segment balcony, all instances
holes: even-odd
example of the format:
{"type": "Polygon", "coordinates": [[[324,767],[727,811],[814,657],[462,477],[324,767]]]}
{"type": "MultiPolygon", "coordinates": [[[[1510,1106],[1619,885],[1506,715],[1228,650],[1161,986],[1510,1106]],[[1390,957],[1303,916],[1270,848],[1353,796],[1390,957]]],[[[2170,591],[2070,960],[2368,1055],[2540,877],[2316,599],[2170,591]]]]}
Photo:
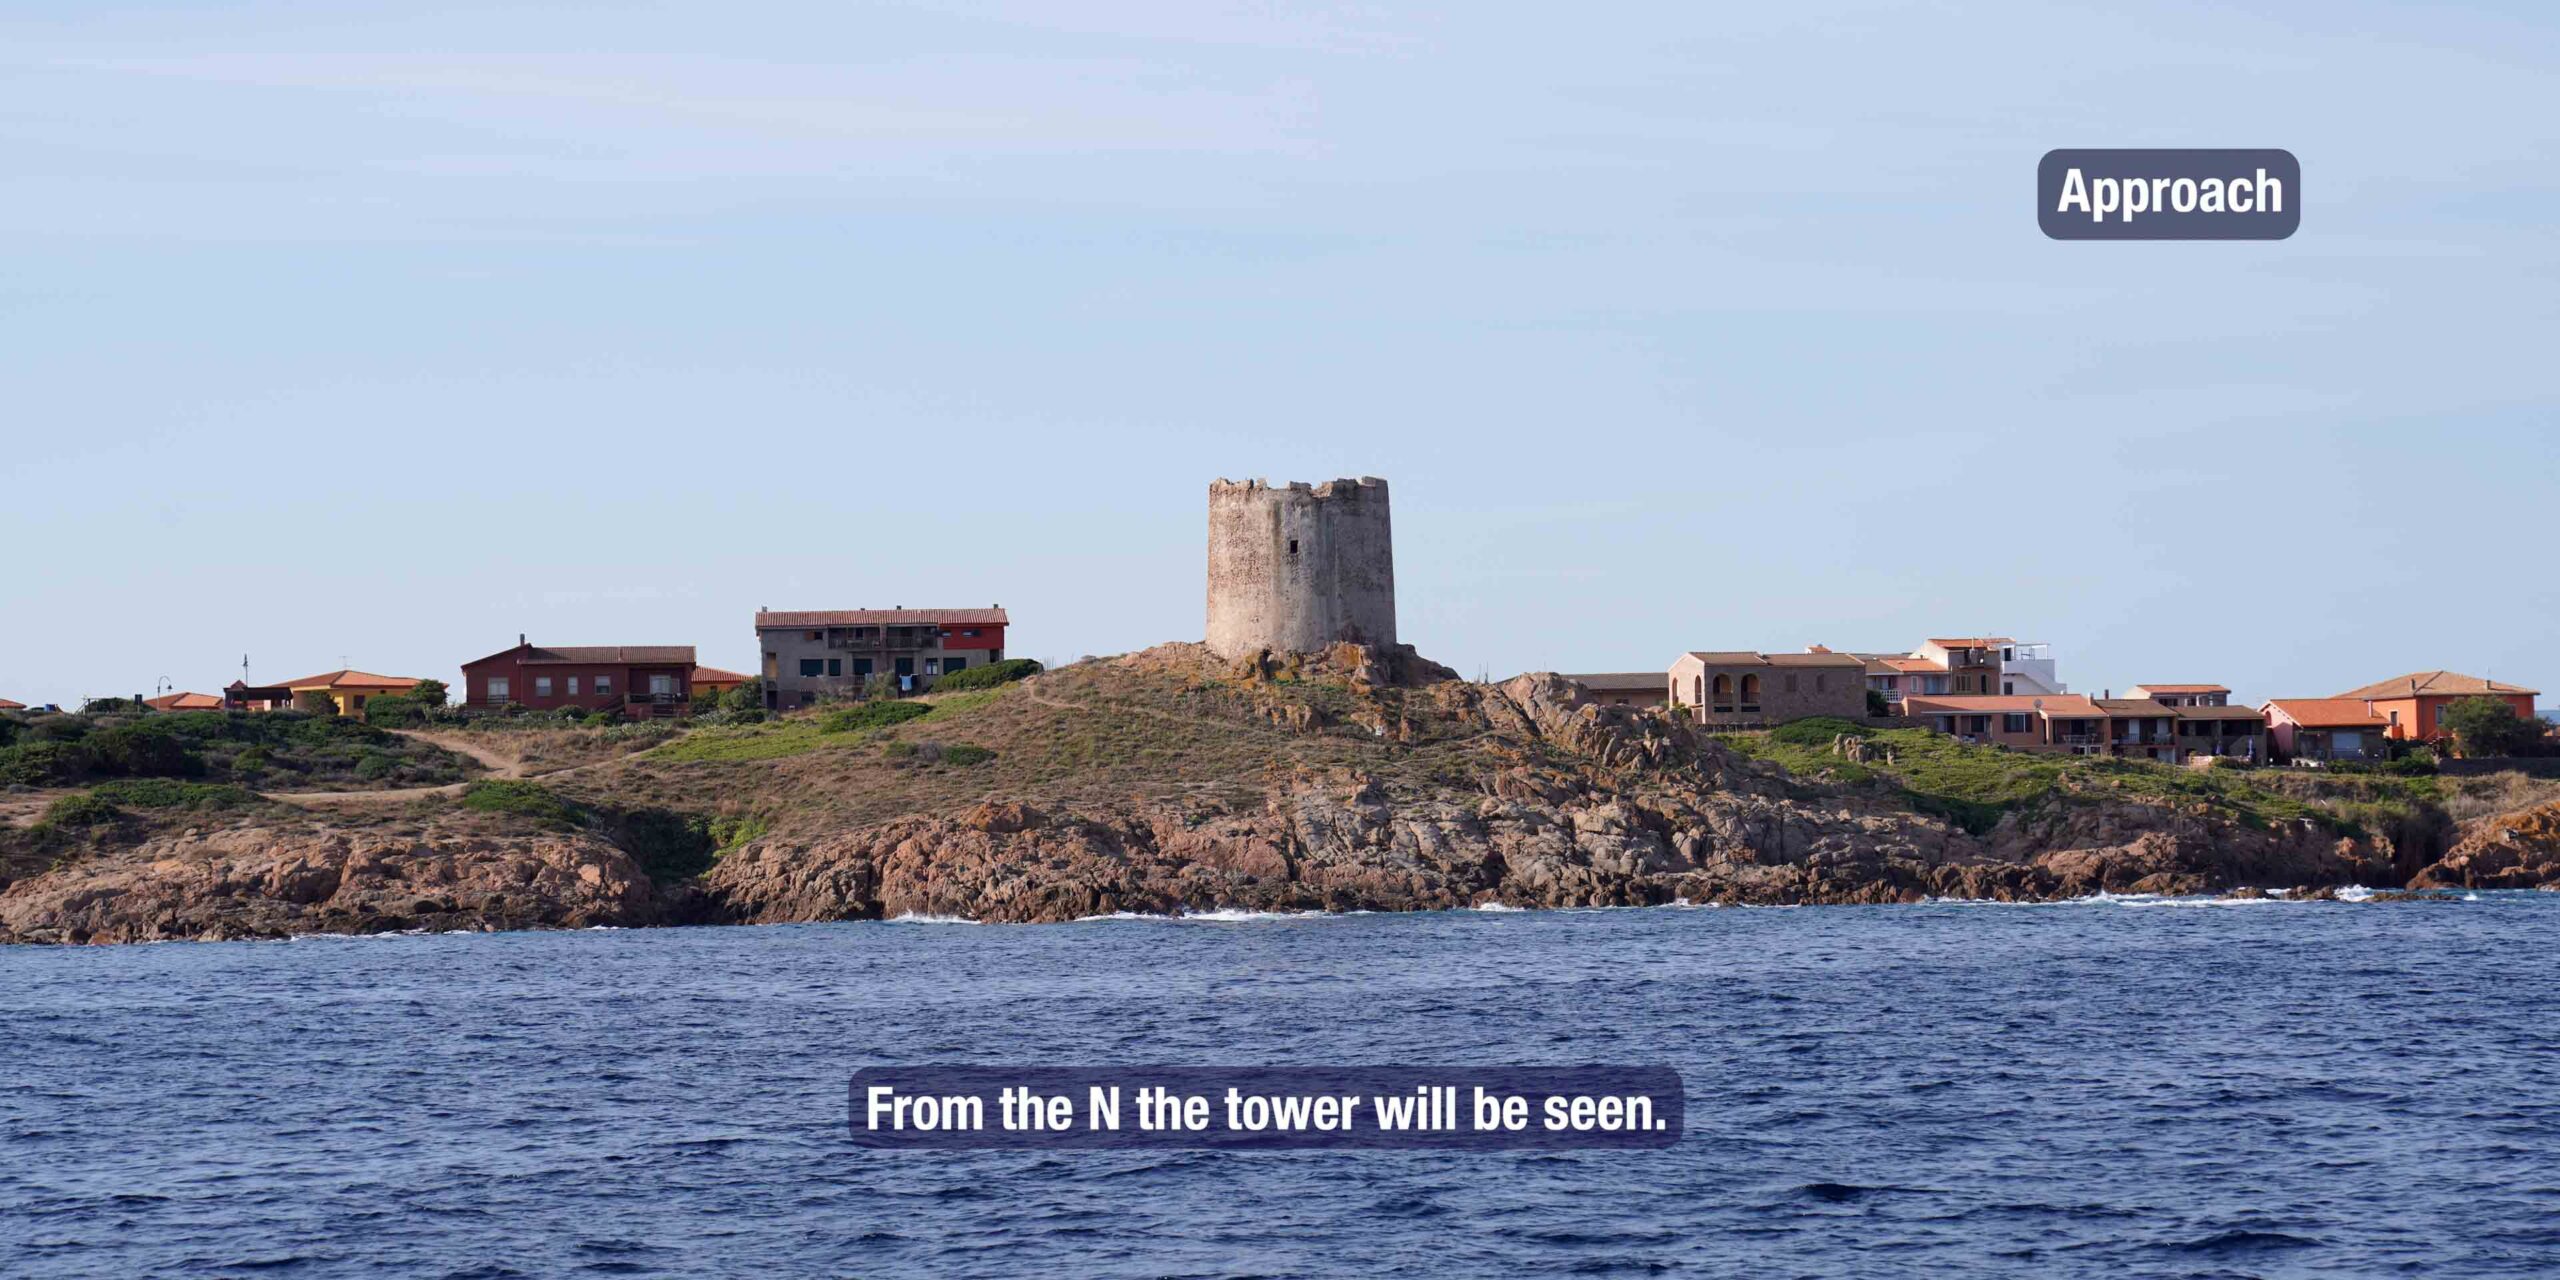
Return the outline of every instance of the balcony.
{"type": "Polygon", "coordinates": [[[827,649],[870,651],[931,648],[938,645],[941,637],[939,628],[918,627],[914,628],[896,627],[879,634],[859,635],[830,633],[824,642],[827,649]]]}

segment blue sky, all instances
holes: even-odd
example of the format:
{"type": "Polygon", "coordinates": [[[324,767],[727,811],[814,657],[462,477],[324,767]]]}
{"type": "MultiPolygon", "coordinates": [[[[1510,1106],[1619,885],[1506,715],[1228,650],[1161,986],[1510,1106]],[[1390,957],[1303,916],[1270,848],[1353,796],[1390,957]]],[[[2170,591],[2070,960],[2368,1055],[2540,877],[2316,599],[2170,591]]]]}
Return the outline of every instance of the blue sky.
{"type": "Polygon", "coordinates": [[[2551,344],[2560,327],[2560,18],[2543,5],[1719,6],[1052,4],[122,4],[91,1],[0,10],[0,386],[9,465],[0,695],[31,702],[219,684],[340,666],[436,677],[507,643],[695,643],[711,664],[750,667],[754,609],[1005,604],[1016,655],[1068,659],[1201,634],[1204,492],[1213,476],[1392,480],[1404,638],[1467,673],[1660,667],[1683,648],[1907,648],[1930,635],[1993,632],[2053,643],[2074,689],[2219,679],[2249,697],[2316,694],[2434,666],[2554,688],[2560,581],[2548,564],[2560,454],[2551,344]],[[2035,229],[2035,161],[2054,146],[2284,146],[2304,164],[2302,232],[2275,243],[2051,243],[2035,229]]]}

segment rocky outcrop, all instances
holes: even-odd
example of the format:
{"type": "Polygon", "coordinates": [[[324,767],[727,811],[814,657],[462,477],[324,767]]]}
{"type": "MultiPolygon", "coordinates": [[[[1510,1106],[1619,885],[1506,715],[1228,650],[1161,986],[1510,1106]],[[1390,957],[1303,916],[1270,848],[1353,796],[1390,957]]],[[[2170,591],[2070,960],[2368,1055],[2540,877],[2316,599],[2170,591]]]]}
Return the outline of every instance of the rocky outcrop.
{"type": "Polygon", "coordinates": [[[2412,888],[2450,888],[2483,889],[2560,887],[2560,802],[2465,824],[2457,840],[2441,859],[2421,869],[2409,882],[2412,888]]]}
{"type": "Polygon", "coordinates": [[[625,853],[588,835],[472,836],[390,836],[365,829],[252,827],[161,835],[123,852],[96,855],[12,885],[0,895],[0,942],[110,942],[281,937],[298,934],[653,924],[661,918],[649,880],[625,853]]]}

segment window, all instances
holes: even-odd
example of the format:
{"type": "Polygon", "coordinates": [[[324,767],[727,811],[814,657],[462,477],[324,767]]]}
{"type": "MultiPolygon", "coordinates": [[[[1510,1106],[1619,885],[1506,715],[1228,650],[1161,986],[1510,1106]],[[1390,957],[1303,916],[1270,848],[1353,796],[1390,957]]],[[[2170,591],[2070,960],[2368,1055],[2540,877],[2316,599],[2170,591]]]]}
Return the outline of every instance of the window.
{"type": "Polygon", "coordinates": [[[1798,683],[1797,676],[1793,673],[1788,673],[1783,678],[1783,687],[1786,692],[1793,693],[1798,691],[1798,683]]]}
{"type": "Polygon", "coordinates": [[[840,677],[842,673],[842,659],[830,657],[826,662],[826,674],[830,677],[840,677]]]}
{"type": "Polygon", "coordinates": [[[1827,691],[1827,684],[1828,678],[1826,673],[1817,673],[1815,680],[1815,691],[1820,692],[1827,691]]]}
{"type": "Polygon", "coordinates": [[[924,675],[937,675],[941,673],[941,663],[939,658],[926,658],[924,666],[924,675]]]}
{"type": "Polygon", "coordinates": [[[868,677],[873,672],[873,664],[870,658],[854,658],[853,663],[853,674],[858,677],[868,677]]]}
{"type": "Polygon", "coordinates": [[[943,670],[945,674],[955,673],[964,670],[968,664],[966,658],[957,656],[943,658],[943,670]]]}
{"type": "Polygon", "coordinates": [[[2003,713],[2002,732],[2012,734],[2022,734],[2030,731],[2030,716],[2026,713],[2003,713]]]}
{"type": "Polygon", "coordinates": [[[581,677],[574,675],[566,677],[566,693],[572,697],[580,695],[581,677]]]}
{"type": "Polygon", "coordinates": [[[603,674],[598,674],[593,679],[593,692],[598,695],[608,695],[612,693],[612,676],[603,674]]]}
{"type": "Polygon", "coordinates": [[[539,698],[545,698],[552,695],[553,687],[553,680],[547,676],[537,676],[534,682],[534,695],[539,698]]]}
{"type": "Polygon", "coordinates": [[[2014,682],[2003,681],[2002,691],[2004,695],[2015,695],[2015,687],[2014,682]]]}
{"type": "Polygon", "coordinates": [[[813,641],[821,641],[825,638],[822,630],[813,630],[806,633],[806,639],[813,641]]]}
{"type": "Polygon", "coordinates": [[[1741,682],[1741,709],[1747,711],[1757,710],[1761,697],[1762,682],[1757,674],[1745,674],[1741,682]]]}
{"type": "Polygon", "coordinates": [[[488,701],[503,703],[511,697],[511,680],[507,677],[489,677],[486,685],[488,701]]]}
{"type": "Polygon", "coordinates": [[[915,672],[915,659],[911,657],[899,657],[894,660],[895,673],[900,676],[912,676],[915,672]]]}
{"type": "Polygon", "coordinates": [[[1287,553],[1291,556],[1296,556],[1299,551],[1299,544],[1298,540],[1293,538],[1288,540],[1287,549],[1287,553]]]}
{"type": "Polygon", "coordinates": [[[654,696],[672,696],[676,691],[676,680],[672,674],[659,673],[648,676],[650,694],[654,696]]]}
{"type": "Polygon", "coordinates": [[[799,660],[798,667],[798,674],[803,677],[817,677],[822,675],[825,663],[823,659],[813,658],[804,658],[799,660]]]}

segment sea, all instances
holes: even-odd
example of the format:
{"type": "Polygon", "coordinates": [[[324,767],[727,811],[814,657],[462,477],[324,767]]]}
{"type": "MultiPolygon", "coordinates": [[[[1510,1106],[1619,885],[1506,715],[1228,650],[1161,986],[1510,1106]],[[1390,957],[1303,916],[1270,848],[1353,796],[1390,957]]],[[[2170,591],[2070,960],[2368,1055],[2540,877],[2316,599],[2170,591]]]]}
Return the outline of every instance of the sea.
{"type": "Polygon", "coordinates": [[[2560,1275],[2560,894],[2481,893],[2433,903],[2105,898],[2064,903],[1204,917],[1002,927],[930,920],[771,927],[311,938],[251,943],[0,949],[0,1266],[8,1277],[1179,1276],[2291,1277],[2560,1275]],[[1678,1069],[1687,1089],[1685,1132],[1664,1150],[935,1152],[863,1149],[849,1140],[847,1079],[865,1065],[926,1064],[1658,1064],[1678,1069]]]}

